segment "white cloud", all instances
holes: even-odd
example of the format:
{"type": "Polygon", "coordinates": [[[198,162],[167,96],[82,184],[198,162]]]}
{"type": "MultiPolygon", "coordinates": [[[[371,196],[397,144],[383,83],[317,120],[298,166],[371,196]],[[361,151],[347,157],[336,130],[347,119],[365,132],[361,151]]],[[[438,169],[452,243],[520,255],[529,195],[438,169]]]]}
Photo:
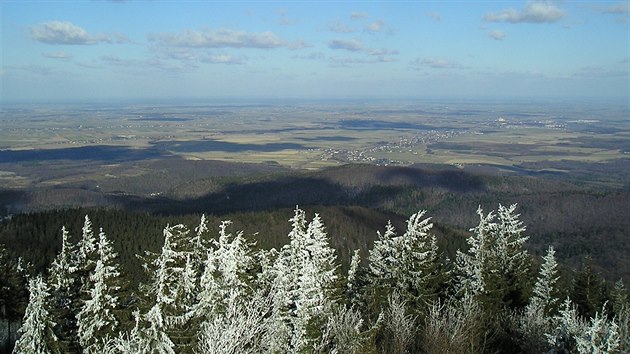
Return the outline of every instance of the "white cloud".
{"type": "Polygon", "coordinates": [[[366,50],[366,54],[373,56],[380,56],[393,55],[397,55],[400,53],[396,50],[390,50],[382,48],[383,49],[368,49],[366,50]]]}
{"type": "Polygon", "coordinates": [[[40,76],[49,76],[54,75],[59,73],[53,68],[47,66],[37,65],[21,65],[17,66],[6,66],[5,69],[8,69],[8,73],[12,71],[17,70],[23,71],[32,74],[40,76]]]}
{"type": "Polygon", "coordinates": [[[566,15],[566,12],[549,2],[536,1],[534,2],[528,2],[523,9],[524,10],[519,11],[511,8],[497,12],[488,13],[482,18],[486,21],[491,22],[528,23],[549,23],[558,21],[566,15]]]}
{"type": "Polygon", "coordinates": [[[363,44],[361,40],[357,39],[343,40],[345,39],[335,39],[330,42],[329,43],[329,48],[334,49],[339,49],[351,51],[356,52],[363,50],[363,44]]]}
{"type": "Polygon", "coordinates": [[[506,38],[506,34],[504,31],[498,30],[493,30],[489,32],[488,31],[488,36],[489,36],[494,39],[500,41],[506,38]]]}
{"type": "Polygon", "coordinates": [[[170,61],[165,61],[157,58],[143,59],[142,60],[136,59],[126,59],[115,56],[108,55],[100,57],[101,62],[107,65],[121,67],[132,70],[130,73],[143,74],[147,74],[152,70],[156,70],[168,72],[179,72],[191,70],[198,67],[193,63],[181,61],[178,63],[174,63],[170,61]]]}
{"type": "Polygon", "coordinates": [[[103,34],[97,35],[91,35],[84,29],[69,22],[61,21],[52,21],[39,24],[31,28],[30,34],[33,39],[43,43],[52,44],[83,45],[98,44],[96,43],[103,42],[112,43],[112,39],[108,36],[103,34]]]}
{"type": "Polygon", "coordinates": [[[336,20],[336,21],[330,23],[328,27],[329,30],[336,33],[350,33],[355,31],[340,20],[336,20]]]}
{"type": "Polygon", "coordinates": [[[206,63],[215,64],[242,64],[242,60],[239,58],[229,55],[221,54],[219,55],[209,55],[209,56],[202,59],[202,62],[206,63]]]}
{"type": "MultiPolygon", "coordinates": [[[[286,41],[280,38],[272,32],[248,32],[229,29],[216,29],[214,30],[188,30],[178,33],[162,33],[149,35],[148,39],[166,45],[180,47],[203,48],[247,48],[270,49],[284,47],[294,48],[293,44],[286,41]]],[[[305,47],[300,45],[299,48],[305,47]]]]}
{"type": "Polygon", "coordinates": [[[629,20],[630,14],[630,3],[626,2],[622,2],[624,3],[620,3],[602,8],[599,9],[599,12],[609,15],[616,15],[617,17],[616,21],[623,24],[627,24],[629,20]]]}
{"type": "Polygon", "coordinates": [[[440,22],[442,19],[441,15],[439,13],[432,11],[427,13],[427,16],[434,20],[438,22],[440,22]]]}
{"type": "Polygon", "coordinates": [[[366,18],[370,16],[365,12],[352,12],[350,16],[352,20],[353,19],[356,20],[366,18]]]}
{"type": "Polygon", "coordinates": [[[381,20],[379,20],[369,24],[365,27],[365,31],[369,32],[370,33],[378,33],[383,31],[385,27],[385,25],[383,21],[381,20]]]}
{"type": "Polygon", "coordinates": [[[461,65],[451,60],[443,58],[419,58],[413,63],[416,65],[420,65],[429,67],[435,69],[454,69],[461,68],[461,65]]]}
{"type": "Polygon", "coordinates": [[[630,3],[626,2],[622,2],[622,3],[611,5],[603,9],[602,12],[608,14],[626,14],[630,13],[630,3]]]}
{"type": "Polygon", "coordinates": [[[47,58],[55,59],[64,61],[68,61],[72,59],[74,57],[70,54],[66,53],[62,51],[56,51],[58,52],[54,52],[42,53],[43,56],[47,58]]]}

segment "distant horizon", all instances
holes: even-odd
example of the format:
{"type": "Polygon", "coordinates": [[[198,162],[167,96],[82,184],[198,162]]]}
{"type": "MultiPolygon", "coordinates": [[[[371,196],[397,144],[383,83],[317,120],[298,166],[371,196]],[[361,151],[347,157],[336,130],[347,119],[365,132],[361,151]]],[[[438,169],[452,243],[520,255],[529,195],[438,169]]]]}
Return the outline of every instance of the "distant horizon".
{"type": "Polygon", "coordinates": [[[612,103],[626,106],[630,109],[630,97],[626,96],[520,96],[513,97],[503,96],[435,96],[413,97],[385,97],[357,96],[355,97],[132,97],[113,97],[73,99],[41,100],[0,100],[0,110],[7,107],[18,106],[41,106],[52,105],[88,106],[149,105],[162,105],[166,106],[179,105],[188,105],[192,106],[212,104],[220,105],[239,104],[270,104],[330,103],[334,104],[355,103],[391,103],[395,102],[414,103],[430,102],[467,103],[506,103],[510,102],[526,104],[547,103],[612,103]]]}
{"type": "Polygon", "coordinates": [[[82,1],[62,2],[6,0],[0,3],[2,42],[0,93],[2,104],[13,102],[63,102],[130,99],[136,101],[187,99],[200,96],[209,99],[394,99],[412,97],[465,97],[478,100],[490,97],[630,97],[629,15],[630,5],[627,1],[566,2],[562,1],[443,2],[423,1],[354,2],[344,3],[256,1],[223,2],[205,1],[82,1]]]}

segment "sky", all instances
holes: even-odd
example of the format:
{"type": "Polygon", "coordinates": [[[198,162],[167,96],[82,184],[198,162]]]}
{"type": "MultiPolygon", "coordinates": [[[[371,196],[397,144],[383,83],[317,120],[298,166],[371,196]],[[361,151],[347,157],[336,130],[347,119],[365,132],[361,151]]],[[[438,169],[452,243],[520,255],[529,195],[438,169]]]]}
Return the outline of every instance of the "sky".
{"type": "Polygon", "coordinates": [[[467,98],[520,97],[588,97],[621,98],[630,96],[629,1],[284,1],[61,1],[2,0],[0,4],[1,22],[1,45],[0,94],[3,102],[24,102],[125,99],[246,98],[286,99],[463,97],[467,98]]]}

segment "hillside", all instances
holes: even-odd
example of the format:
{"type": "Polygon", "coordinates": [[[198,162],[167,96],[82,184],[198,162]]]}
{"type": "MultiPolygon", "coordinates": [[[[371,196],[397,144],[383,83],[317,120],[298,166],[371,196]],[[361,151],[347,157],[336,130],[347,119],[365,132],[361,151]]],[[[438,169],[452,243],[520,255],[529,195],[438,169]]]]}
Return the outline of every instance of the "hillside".
{"type": "MultiPolygon", "coordinates": [[[[353,164],[313,171],[289,171],[273,166],[200,161],[187,161],[175,159],[171,161],[143,161],[136,170],[145,172],[109,180],[116,185],[86,179],[84,185],[99,183],[99,189],[78,187],[72,183],[26,191],[8,191],[2,194],[5,205],[10,204],[15,208],[39,210],[85,206],[113,207],[122,211],[140,212],[168,216],[205,213],[223,219],[228,218],[246,224],[248,219],[297,206],[355,206],[392,215],[409,215],[420,209],[427,209],[437,223],[464,233],[478,221],[474,212],[478,206],[488,208],[498,202],[507,205],[518,203],[518,210],[527,226],[531,250],[540,255],[548,243],[557,248],[557,257],[571,267],[578,267],[587,254],[593,258],[595,269],[609,279],[630,278],[630,242],[630,191],[554,178],[472,172],[442,165],[423,165],[404,167],[353,164]],[[168,192],[174,190],[190,191],[176,193],[168,192]],[[146,193],[151,190],[164,192],[146,193]]],[[[367,223],[367,234],[373,236],[377,227],[367,223]]],[[[276,222],[267,220],[259,223],[255,229],[265,223],[272,228],[276,222]]],[[[366,219],[357,218],[354,223],[364,223],[366,219]]],[[[58,232],[60,225],[48,231],[58,232]]]]}

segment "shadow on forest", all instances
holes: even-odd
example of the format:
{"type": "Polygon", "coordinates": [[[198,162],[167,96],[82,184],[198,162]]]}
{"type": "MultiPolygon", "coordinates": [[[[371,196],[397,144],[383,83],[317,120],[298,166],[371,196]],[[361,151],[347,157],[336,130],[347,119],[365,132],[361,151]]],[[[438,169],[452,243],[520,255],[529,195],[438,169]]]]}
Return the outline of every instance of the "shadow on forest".
{"type": "Polygon", "coordinates": [[[422,188],[439,188],[461,193],[485,190],[485,186],[481,178],[461,171],[430,171],[407,167],[399,167],[382,169],[375,167],[361,172],[370,176],[355,176],[356,185],[345,186],[335,181],[335,176],[330,174],[325,177],[289,176],[261,182],[229,184],[219,191],[197,198],[179,200],[170,198],[147,198],[126,195],[115,196],[116,201],[122,203],[128,210],[144,210],[161,214],[177,215],[202,212],[218,215],[232,212],[259,211],[307,205],[359,205],[369,207],[381,205],[383,201],[397,198],[409,192],[409,187],[422,188]],[[361,186],[363,180],[377,181],[379,183],[361,186]]]}
{"type": "Polygon", "coordinates": [[[151,149],[140,149],[116,146],[99,145],[101,146],[90,146],[55,149],[17,150],[0,150],[0,163],[30,162],[39,161],[66,160],[71,160],[115,162],[135,161],[163,157],[165,153],[151,149]]]}

